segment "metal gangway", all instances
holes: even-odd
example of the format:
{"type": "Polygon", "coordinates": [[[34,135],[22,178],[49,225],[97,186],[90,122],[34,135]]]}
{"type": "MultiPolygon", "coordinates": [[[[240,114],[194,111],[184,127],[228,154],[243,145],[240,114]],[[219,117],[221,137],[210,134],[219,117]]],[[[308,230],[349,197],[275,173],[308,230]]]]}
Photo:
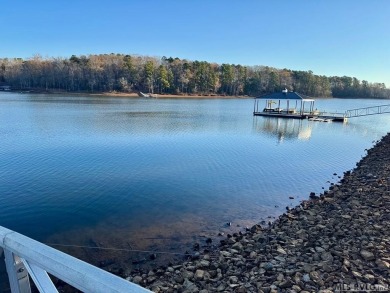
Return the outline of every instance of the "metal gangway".
{"type": "Polygon", "coordinates": [[[348,118],[358,117],[362,116],[375,115],[379,114],[390,113],[390,105],[388,104],[389,105],[372,106],[370,107],[360,108],[348,110],[345,113],[345,117],[348,118]]]}
{"type": "Polygon", "coordinates": [[[53,293],[58,291],[49,277],[48,273],[74,287],[84,292],[99,292],[103,293],[114,292],[124,292],[141,293],[152,292],[144,288],[87,263],[25,236],[16,232],[0,226],[0,256],[4,253],[6,268],[10,284],[11,293],[30,293],[31,291],[29,278],[31,278],[39,291],[42,292],[53,293]]]}

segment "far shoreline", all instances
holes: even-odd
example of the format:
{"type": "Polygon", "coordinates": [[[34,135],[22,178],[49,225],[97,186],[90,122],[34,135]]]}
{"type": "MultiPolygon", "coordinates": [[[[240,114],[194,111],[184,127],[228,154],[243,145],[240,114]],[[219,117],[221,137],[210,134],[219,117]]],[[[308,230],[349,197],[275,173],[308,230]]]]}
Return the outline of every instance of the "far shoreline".
{"type": "Polygon", "coordinates": [[[215,99],[238,99],[236,98],[245,99],[253,99],[254,97],[246,95],[238,95],[230,96],[226,95],[206,94],[151,94],[155,97],[141,97],[135,92],[130,93],[113,91],[114,92],[74,92],[46,90],[13,90],[9,91],[4,92],[21,93],[43,94],[54,95],[73,95],[77,96],[82,95],[86,96],[107,97],[126,97],[131,98],[154,99],[215,99]]]}
{"type": "MultiPolygon", "coordinates": [[[[152,94],[156,96],[154,97],[149,97],[152,99],[156,99],[154,98],[161,99],[224,99],[245,98],[253,98],[255,97],[245,96],[227,96],[211,94],[208,95],[204,94],[205,95],[198,94],[152,94]]],[[[133,93],[111,92],[104,92],[102,93],[92,93],[89,95],[95,96],[99,96],[120,97],[125,97],[142,98],[144,97],[140,97],[137,93],[133,93]]]]}
{"type": "MultiPolygon", "coordinates": [[[[25,93],[39,94],[56,95],[81,96],[102,97],[111,97],[130,98],[153,99],[252,99],[256,98],[255,96],[241,95],[235,95],[231,96],[229,95],[207,94],[192,94],[188,93],[174,94],[156,94],[146,93],[154,96],[152,97],[140,97],[137,92],[120,92],[116,91],[108,92],[90,92],[78,91],[72,92],[66,91],[33,89],[31,90],[20,90],[12,89],[8,91],[0,91],[0,92],[25,93]]],[[[387,98],[382,98],[378,97],[372,98],[350,97],[339,97],[325,96],[323,97],[310,97],[316,100],[327,99],[341,99],[345,100],[360,99],[374,100],[372,99],[385,100],[390,100],[387,98]]]]}

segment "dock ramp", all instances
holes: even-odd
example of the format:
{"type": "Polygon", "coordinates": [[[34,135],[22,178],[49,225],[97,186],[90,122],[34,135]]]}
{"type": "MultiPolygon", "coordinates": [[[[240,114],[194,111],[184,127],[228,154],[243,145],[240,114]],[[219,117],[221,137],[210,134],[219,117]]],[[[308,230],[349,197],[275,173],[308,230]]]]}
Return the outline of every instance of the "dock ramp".
{"type": "Polygon", "coordinates": [[[345,112],[345,116],[346,118],[350,118],[364,116],[381,114],[390,113],[390,104],[386,104],[388,105],[371,106],[371,107],[360,108],[348,110],[345,112]]]}

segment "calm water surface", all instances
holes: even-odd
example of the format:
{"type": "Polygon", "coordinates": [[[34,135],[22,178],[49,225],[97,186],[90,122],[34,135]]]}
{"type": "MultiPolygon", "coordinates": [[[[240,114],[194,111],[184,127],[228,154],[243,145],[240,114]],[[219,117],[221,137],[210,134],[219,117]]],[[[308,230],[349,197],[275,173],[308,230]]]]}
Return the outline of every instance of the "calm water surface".
{"type": "MultiPolygon", "coordinates": [[[[160,99],[145,99],[0,93],[0,199],[1,205],[0,224],[41,241],[52,243],[179,251],[206,236],[215,236],[220,232],[236,231],[282,213],[288,205],[292,206],[307,198],[310,192],[320,192],[332,182],[338,181],[342,172],[351,169],[373,143],[389,131],[390,114],[351,119],[348,124],[262,118],[252,116],[253,99],[205,99],[200,100],[160,99]],[[232,222],[232,227],[226,227],[226,222],[232,222]]],[[[343,110],[387,103],[382,100],[356,100],[322,99],[316,102],[316,107],[321,110],[345,112],[343,110]]],[[[61,249],[92,262],[118,257],[118,255],[63,247],[61,249]]],[[[138,256],[127,254],[121,258],[128,260],[138,256]]]]}

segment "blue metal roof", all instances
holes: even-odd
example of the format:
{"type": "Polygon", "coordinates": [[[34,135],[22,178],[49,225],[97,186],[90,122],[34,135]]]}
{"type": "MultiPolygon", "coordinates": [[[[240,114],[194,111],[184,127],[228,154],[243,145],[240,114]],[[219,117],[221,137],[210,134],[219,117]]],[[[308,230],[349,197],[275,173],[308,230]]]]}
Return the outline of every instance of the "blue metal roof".
{"type": "Polygon", "coordinates": [[[255,99],[259,99],[278,100],[306,100],[310,99],[308,96],[302,95],[295,92],[277,92],[276,93],[266,94],[255,98],[255,99]]]}

